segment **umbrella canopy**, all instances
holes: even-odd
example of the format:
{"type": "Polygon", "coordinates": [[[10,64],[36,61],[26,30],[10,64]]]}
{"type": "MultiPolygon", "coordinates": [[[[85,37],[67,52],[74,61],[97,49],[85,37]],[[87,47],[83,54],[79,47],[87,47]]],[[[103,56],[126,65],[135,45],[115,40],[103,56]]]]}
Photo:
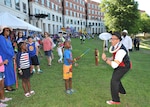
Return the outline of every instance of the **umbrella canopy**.
{"type": "Polygon", "coordinates": [[[99,35],[99,37],[102,41],[103,40],[109,40],[110,39],[112,35],[110,33],[106,32],[102,33],[99,35]]]}
{"type": "Polygon", "coordinates": [[[34,26],[20,19],[15,16],[14,16],[7,12],[3,12],[5,13],[0,13],[0,25],[4,26],[8,26],[14,29],[24,29],[28,30],[37,31],[41,32],[42,30],[41,29],[34,26]]]}

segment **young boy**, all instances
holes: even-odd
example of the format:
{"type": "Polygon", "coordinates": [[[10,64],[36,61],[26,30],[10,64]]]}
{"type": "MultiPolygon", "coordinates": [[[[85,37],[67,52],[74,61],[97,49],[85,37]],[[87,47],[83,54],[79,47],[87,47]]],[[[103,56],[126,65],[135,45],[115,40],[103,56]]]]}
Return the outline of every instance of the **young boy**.
{"type": "Polygon", "coordinates": [[[65,41],[64,44],[65,49],[64,53],[64,57],[63,72],[63,78],[65,81],[65,86],[66,92],[67,94],[71,94],[75,91],[72,89],[72,63],[76,61],[76,60],[80,58],[74,58],[74,59],[73,61],[72,54],[72,53],[70,49],[71,47],[71,45],[69,41],[65,41]]]}
{"type": "Polygon", "coordinates": [[[8,98],[4,96],[4,76],[5,78],[4,72],[5,66],[4,68],[5,63],[7,66],[8,60],[3,61],[1,55],[0,56],[0,107],[5,107],[8,105],[3,103],[4,102],[8,102],[6,101],[12,100],[12,98],[8,98]]]}
{"type": "Polygon", "coordinates": [[[33,74],[35,71],[34,65],[35,66],[37,67],[37,73],[42,73],[41,69],[40,71],[40,66],[37,54],[37,46],[35,45],[35,41],[34,43],[31,36],[29,36],[28,39],[27,49],[31,57],[32,66],[33,70],[33,74]]]}

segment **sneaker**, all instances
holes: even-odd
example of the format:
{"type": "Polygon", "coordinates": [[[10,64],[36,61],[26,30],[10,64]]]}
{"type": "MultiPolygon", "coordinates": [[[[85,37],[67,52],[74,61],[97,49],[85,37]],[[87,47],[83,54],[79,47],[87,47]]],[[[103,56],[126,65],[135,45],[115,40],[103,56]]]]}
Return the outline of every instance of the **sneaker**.
{"type": "Polygon", "coordinates": [[[106,101],[107,104],[112,105],[116,105],[121,103],[119,102],[115,102],[111,100],[110,101],[106,101]]]}
{"type": "Polygon", "coordinates": [[[72,93],[69,89],[68,91],[67,89],[66,94],[72,94],[72,93]]]}
{"type": "Polygon", "coordinates": [[[33,91],[34,90],[30,91],[30,95],[34,95],[36,93],[33,91]]]}
{"type": "Polygon", "coordinates": [[[0,107],[4,107],[8,106],[8,104],[0,103],[0,107]]]}
{"type": "Polygon", "coordinates": [[[43,71],[41,70],[36,73],[40,74],[38,73],[43,73],[43,71]]]}
{"type": "Polygon", "coordinates": [[[12,92],[16,90],[12,88],[13,89],[5,89],[5,92],[12,92]]]}
{"type": "Polygon", "coordinates": [[[32,73],[35,73],[37,71],[33,70],[32,69],[32,73]]]}
{"type": "Polygon", "coordinates": [[[24,94],[26,97],[30,97],[32,95],[30,93],[26,93],[24,94]]]}
{"type": "Polygon", "coordinates": [[[75,91],[76,90],[70,89],[70,90],[73,94],[75,91]]]}
{"type": "Polygon", "coordinates": [[[13,99],[11,98],[4,97],[6,98],[4,99],[2,99],[1,102],[4,102],[2,103],[9,101],[13,99]]]}

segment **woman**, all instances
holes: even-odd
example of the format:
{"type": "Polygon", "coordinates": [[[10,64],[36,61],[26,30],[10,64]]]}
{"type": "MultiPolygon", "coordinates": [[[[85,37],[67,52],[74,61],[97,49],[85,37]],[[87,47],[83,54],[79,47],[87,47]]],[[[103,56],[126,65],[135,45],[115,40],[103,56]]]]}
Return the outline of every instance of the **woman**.
{"type": "Polygon", "coordinates": [[[9,36],[12,30],[10,27],[6,26],[0,26],[0,42],[1,40],[0,47],[0,51],[1,49],[0,54],[2,55],[2,59],[4,60],[8,59],[8,63],[9,64],[5,65],[5,72],[4,70],[5,75],[4,84],[5,86],[7,91],[13,91],[15,90],[10,87],[16,83],[16,81],[15,74],[13,64],[14,51],[13,48],[10,38],[10,36],[9,36]]]}
{"type": "Polygon", "coordinates": [[[51,66],[52,57],[50,56],[52,56],[51,53],[52,55],[53,42],[51,38],[50,38],[48,33],[46,32],[45,31],[44,36],[45,37],[42,42],[43,44],[43,48],[44,52],[47,57],[48,65],[51,66]]]}

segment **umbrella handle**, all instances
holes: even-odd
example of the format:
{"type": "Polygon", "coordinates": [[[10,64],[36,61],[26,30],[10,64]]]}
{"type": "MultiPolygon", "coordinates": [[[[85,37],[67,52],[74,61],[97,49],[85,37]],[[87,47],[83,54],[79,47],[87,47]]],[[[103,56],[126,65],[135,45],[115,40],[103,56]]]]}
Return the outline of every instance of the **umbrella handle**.
{"type": "Polygon", "coordinates": [[[103,54],[105,51],[105,39],[103,42],[103,54]]]}

